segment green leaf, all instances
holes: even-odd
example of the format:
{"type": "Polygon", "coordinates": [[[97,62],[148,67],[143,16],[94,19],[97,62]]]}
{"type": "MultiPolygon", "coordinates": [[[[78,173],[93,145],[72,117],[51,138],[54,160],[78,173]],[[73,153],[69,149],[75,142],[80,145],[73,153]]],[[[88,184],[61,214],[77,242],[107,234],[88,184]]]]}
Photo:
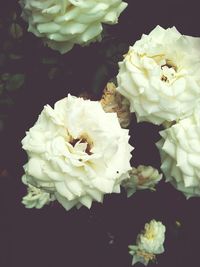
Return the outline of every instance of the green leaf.
{"type": "Polygon", "coordinates": [[[5,97],[7,98],[0,98],[0,103],[1,113],[0,111],[1,118],[3,113],[2,110],[2,109],[6,109],[5,108],[13,106],[14,102],[13,101],[10,97],[5,97]]]}
{"type": "Polygon", "coordinates": [[[24,74],[13,74],[15,75],[11,75],[7,81],[6,84],[6,90],[11,91],[13,91],[19,89],[24,84],[25,76],[24,74]]]}
{"type": "Polygon", "coordinates": [[[10,75],[9,73],[3,73],[0,77],[2,81],[7,81],[9,79],[10,75]]]}
{"type": "Polygon", "coordinates": [[[42,57],[42,62],[43,64],[47,64],[52,65],[57,63],[57,59],[55,58],[50,58],[44,57],[43,59],[42,57]]]}
{"type": "Polygon", "coordinates": [[[22,27],[18,24],[16,23],[12,23],[10,27],[10,32],[11,36],[15,39],[20,39],[18,38],[22,37],[23,33],[22,27]]]}
{"type": "Polygon", "coordinates": [[[0,95],[3,93],[4,89],[4,85],[1,81],[0,83],[0,95]]]}
{"type": "Polygon", "coordinates": [[[109,73],[108,69],[106,65],[100,65],[97,70],[92,83],[92,90],[95,94],[96,93],[103,91],[104,87],[106,83],[106,81],[108,81],[110,77],[109,78],[109,73]]]}
{"type": "Polygon", "coordinates": [[[23,56],[19,54],[11,53],[10,52],[9,57],[10,59],[15,60],[21,59],[23,56]]]}

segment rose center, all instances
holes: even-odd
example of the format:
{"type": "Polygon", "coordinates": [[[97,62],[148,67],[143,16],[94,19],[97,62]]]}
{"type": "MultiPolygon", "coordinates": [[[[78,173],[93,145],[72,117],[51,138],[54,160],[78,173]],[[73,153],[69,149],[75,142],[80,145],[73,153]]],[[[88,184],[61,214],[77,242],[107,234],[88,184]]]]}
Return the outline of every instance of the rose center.
{"type": "Polygon", "coordinates": [[[88,138],[90,137],[85,136],[81,136],[81,137],[74,139],[71,140],[70,143],[74,148],[76,144],[79,143],[85,143],[86,145],[85,153],[89,154],[87,155],[92,155],[91,148],[92,150],[93,145],[92,141],[88,138]]]}
{"type": "Polygon", "coordinates": [[[144,177],[143,175],[139,174],[138,177],[138,185],[142,185],[147,181],[149,177],[144,177]]]}
{"type": "Polygon", "coordinates": [[[166,63],[162,65],[161,66],[162,73],[161,77],[161,81],[168,82],[170,82],[174,77],[177,71],[177,67],[174,65],[172,61],[168,60],[166,60],[166,63]]]}
{"type": "Polygon", "coordinates": [[[151,227],[147,227],[147,228],[144,235],[146,238],[150,240],[154,239],[155,235],[154,231],[151,227]]]}

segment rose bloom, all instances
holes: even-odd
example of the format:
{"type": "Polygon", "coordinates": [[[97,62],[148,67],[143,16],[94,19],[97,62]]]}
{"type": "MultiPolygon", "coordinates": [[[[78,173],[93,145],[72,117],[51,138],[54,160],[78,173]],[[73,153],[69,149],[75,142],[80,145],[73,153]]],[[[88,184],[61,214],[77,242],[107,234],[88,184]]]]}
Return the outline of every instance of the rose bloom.
{"type": "Polygon", "coordinates": [[[54,109],[47,104],[43,110],[34,126],[27,132],[25,137],[22,141],[23,149],[25,149],[29,158],[27,164],[24,166],[26,181],[32,185],[54,195],[64,208],[68,210],[74,206],[78,208],[82,205],[90,208],[93,200],[102,202],[104,194],[111,193],[120,193],[120,183],[127,177],[127,173],[131,168],[130,163],[132,147],[129,143],[129,135],[127,130],[120,127],[116,113],[106,113],[99,102],[95,101],[86,100],[68,95],[68,97],[56,102],[54,109]]]}
{"type": "Polygon", "coordinates": [[[37,36],[42,38],[47,45],[53,49],[57,50],[61,53],[65,53],[72,49],[75,44],[84,45],[97,40],[101,40],[101,33],[103,29],[102,23],[111,24],[115,24],[118,22],[118,18],[121,12],[126,8],[127,4],[121,0],[50,0],[20,0],[22,11],[22,17],[28,22],[29,26],[28,30],[37,36]]]}
{"type": "Polygon", "coordinates": [[[138,190],[151,189],[149,190],[155,191],[155,187],[158,182],[162,179],[162,174],[159,173],[157,169],[150,166],[139,165],[136,169],[134,166],[130,172],[129,170],[129,175],[130,177],[126,180],[124,180],[122,184],[124,188],[125,188],[127,192],[127,196],[129,197],[131,196],[138,190]]]}
{"type": "Polygon", "coordinates": [[[130,250],[130,254],[133,255],[133,259],[132,264],[133,265],[138,262],[142,263],[146,265],[151,261],[155,261],[157,253],[158,254],[160,254],[164,252],[164,246],[163,246],[165,239],[165,235],[166,227],[160,222],[155,220],[151,220],[150,222],[145,224],[144,232],[143,230],[137,237],[136,245],[130,246],[129,245],[130,250]]]}
{"type": "Polygon", "coordinates": [[[150,223],[146,223],[145,225],[144,232],[139,235],[137,240],[137,244],[140,250],[143,250],[149,253],[158,254],[163,253],[164,251],[163,242],[164,244],[165,236],[165,227],[161,222],[153,220],[151,220],[150,223]]]}
{"type": "Polygon", "coordinates": [[[161,168],[165,175],[166,179],[172,183],[176,188],[184,193],[188,198],[194,196],[200,196],[200,130],[200,112],[197,108],[194,113],[187,118],[183,119],[176,124],[169,128],[165,130],[160,132],[162,138],[157,144],[160,151],[162,166],[161,164],[161,168]]]}
{"type": "Polygon", "coordinates": [[[166,29],[158,26],[148,34],[150,35],[145,35],[133,45],[125,56],[123,61],[119,63],[118,86],[117,90],[130,101],[130,111],[136,113],[137,121],[147,121],[159,125],[165,122],[177,121],[187,115],[191,114],[200,99],[200,38],[182,35],[177,31],[175,27],[166,29]]]}

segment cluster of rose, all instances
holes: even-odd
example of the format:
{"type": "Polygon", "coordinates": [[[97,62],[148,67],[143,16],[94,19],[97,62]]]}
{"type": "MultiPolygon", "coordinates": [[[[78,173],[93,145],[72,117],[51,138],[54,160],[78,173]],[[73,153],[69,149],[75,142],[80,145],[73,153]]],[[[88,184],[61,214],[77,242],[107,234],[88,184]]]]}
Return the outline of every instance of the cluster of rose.
{"type": "MultiPolygon", "coordinates": [[[[130,165],[131,153],[134,149],[129,143],[129,132],[130,114],[134,112],[138,122],[145,121],[158,125],[162,125],[166,129],[160,132],[161,139],[157,144],[161,157],[161,168],[166,178],[170,182],[188,198],[194,196],[200,196],[200,134],[200,110],[199,106],[200,94],[200,38],[181,35],[175,27],[167,29],[158,26],[148,35],[144,35],[130,47],[123,61],[119,63],[119,72],[117,76],[117,84],[108,83],[100,101],[94,101],[69,95],[55,104],[54,108],[46,105],[34,126],[27,132],[22,144],[28,155],[28,161],[24,167],[25,173],[22,178],[23,183],[28,186],[28,194],[21,200],[27,208],[41,208],[46,204],[56,200],[67,210],[75,206],[79,208],[83,205],[90,209],[93,201],[102,202],[104,194],[120,193],[120,185],[126,189],[129,197],[138,189],[153,189],[163,176],[157,170],[150,166],[139,166],[135,168],[130,165]]],[[[127,4],[120,0],[69,0],[57,1],[21,0],[22,14],[29,25],[28,30],[43,39],[44,43],[53,49],[65,53],[72,49],[75,44],[86,45],[94,41],[101,40],[102,23],[115,24],[121,12],[126,8],[127,4]]],[[[165,227],[162,223],[152,220],[138,236],[135,246],[130,246],[130,252],[133,256],[133,264],[140,262],[147,265],[151,260],[155,260],[155,255],[164,252],[165,227]]]]}

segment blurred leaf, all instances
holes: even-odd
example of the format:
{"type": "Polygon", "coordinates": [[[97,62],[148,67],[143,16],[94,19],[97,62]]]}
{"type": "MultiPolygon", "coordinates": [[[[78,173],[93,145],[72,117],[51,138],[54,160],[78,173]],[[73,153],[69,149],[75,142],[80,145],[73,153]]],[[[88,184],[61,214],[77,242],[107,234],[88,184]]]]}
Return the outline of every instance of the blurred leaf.
{"type": "Polygon", "coordinates": [[[12,16],[12,20],[15,21],[17,19],[17,15],[16,12],[13,12],[12,16]]]}
{"type": "Polygon", "coordinates": [[[13,74],[15,75],[11,75],[9,79],[7,80],[6,85],[6,90],[11,91],[17,90],[18,89],[24,84],[25,76],[24,74],[13,74]]]}
{"type": "Polygon", "coordinates": [[[8,113],[9,113],[11,108],[12,108],[14,104],[13,100],[9,97],[4,97],[6,98],[1,97],[0,100],[0,129],[1,127],[0,131],[2,131],[4,127],[5,121],[6,121],[8,117],[8,113]]]}
{"type": "Polygon", "coordinates": [[[10,28],[9,32],[10,31],[11,36],[15,39],[20,39],[18,38],[22,37],[23,33],[22,27],[18,24],[14,22],[14,23],[11,24],[10,28]]]}
{"type": "MultiPolygon", "coordinates": [[[[0,98],[0,108],[4,109],[5,108],[12,106],[14,104],[13,100],[9,97],[5,97],[7,98],[0,98]]],[[[4,115],[1,113],[0,114],[1,117],[4,115]]],[[[7,115],[5,114],[4,114],[5,117],[7,115]]]]}
{"type": "Polygon", "coordinates": [[[9,79],[10,75],[9,73],[3,73],[1,76],[1,80],[3,81],[7,81],[9,79]]]}
{"type": "Polygon", "coordinates": [[[123,54],[127,52],[129,48],[129,44],[127,43],[120,43],[119,42],[118,47],[117,49],[119,53],[123,53],[123,54]]]}
{"type": "Polygon", "coordinates": [[[10,55],[9,53],[9,58],[13,60],[17,60],[22,58],[24,56],[17,54],[11,53],[10,55]]]}
{"type": "Polygon", "coordinates": [[[4,65],[6,58],[5,54],[1,53],[0,56],[0,67],[2,67],[4,65]]]}
{"type": "Polygon", "coordinates": [[[105,85],[105,84],[109,79],[109,73],[108,69],[106,65],[101,65],[97,70],[97,71],[94,78],[92,85],[93,91],[94,93],[98,93],[102,91],[105,85]]]}
{"type": "Polygon", "coordinates": [[[57,59],[55,58],[42,58],[42,63],[45,64],[51,64],[49,65],[56,64],[57,63],[57,59]]]}
{"type": "Polygon", "coordinates": [[[59,68],[54,67],[50,68],[50,70],[48,72],[48,76],[50,80],[54,79],[58,73],[59,70],[57,69],[59,68]]]}
{"type": "Polygon", "coordinates": [[[0,84],[0,96],[4,90],[4,85],[1,81],[0,84]]]}
{"type": "Polygon", "coordinates": [[[11,42],[7,40],[5,40],[5,42],[3,44],[3,48],[5,51],[10,50],[13,46],[12,42],[11,42]]]}

